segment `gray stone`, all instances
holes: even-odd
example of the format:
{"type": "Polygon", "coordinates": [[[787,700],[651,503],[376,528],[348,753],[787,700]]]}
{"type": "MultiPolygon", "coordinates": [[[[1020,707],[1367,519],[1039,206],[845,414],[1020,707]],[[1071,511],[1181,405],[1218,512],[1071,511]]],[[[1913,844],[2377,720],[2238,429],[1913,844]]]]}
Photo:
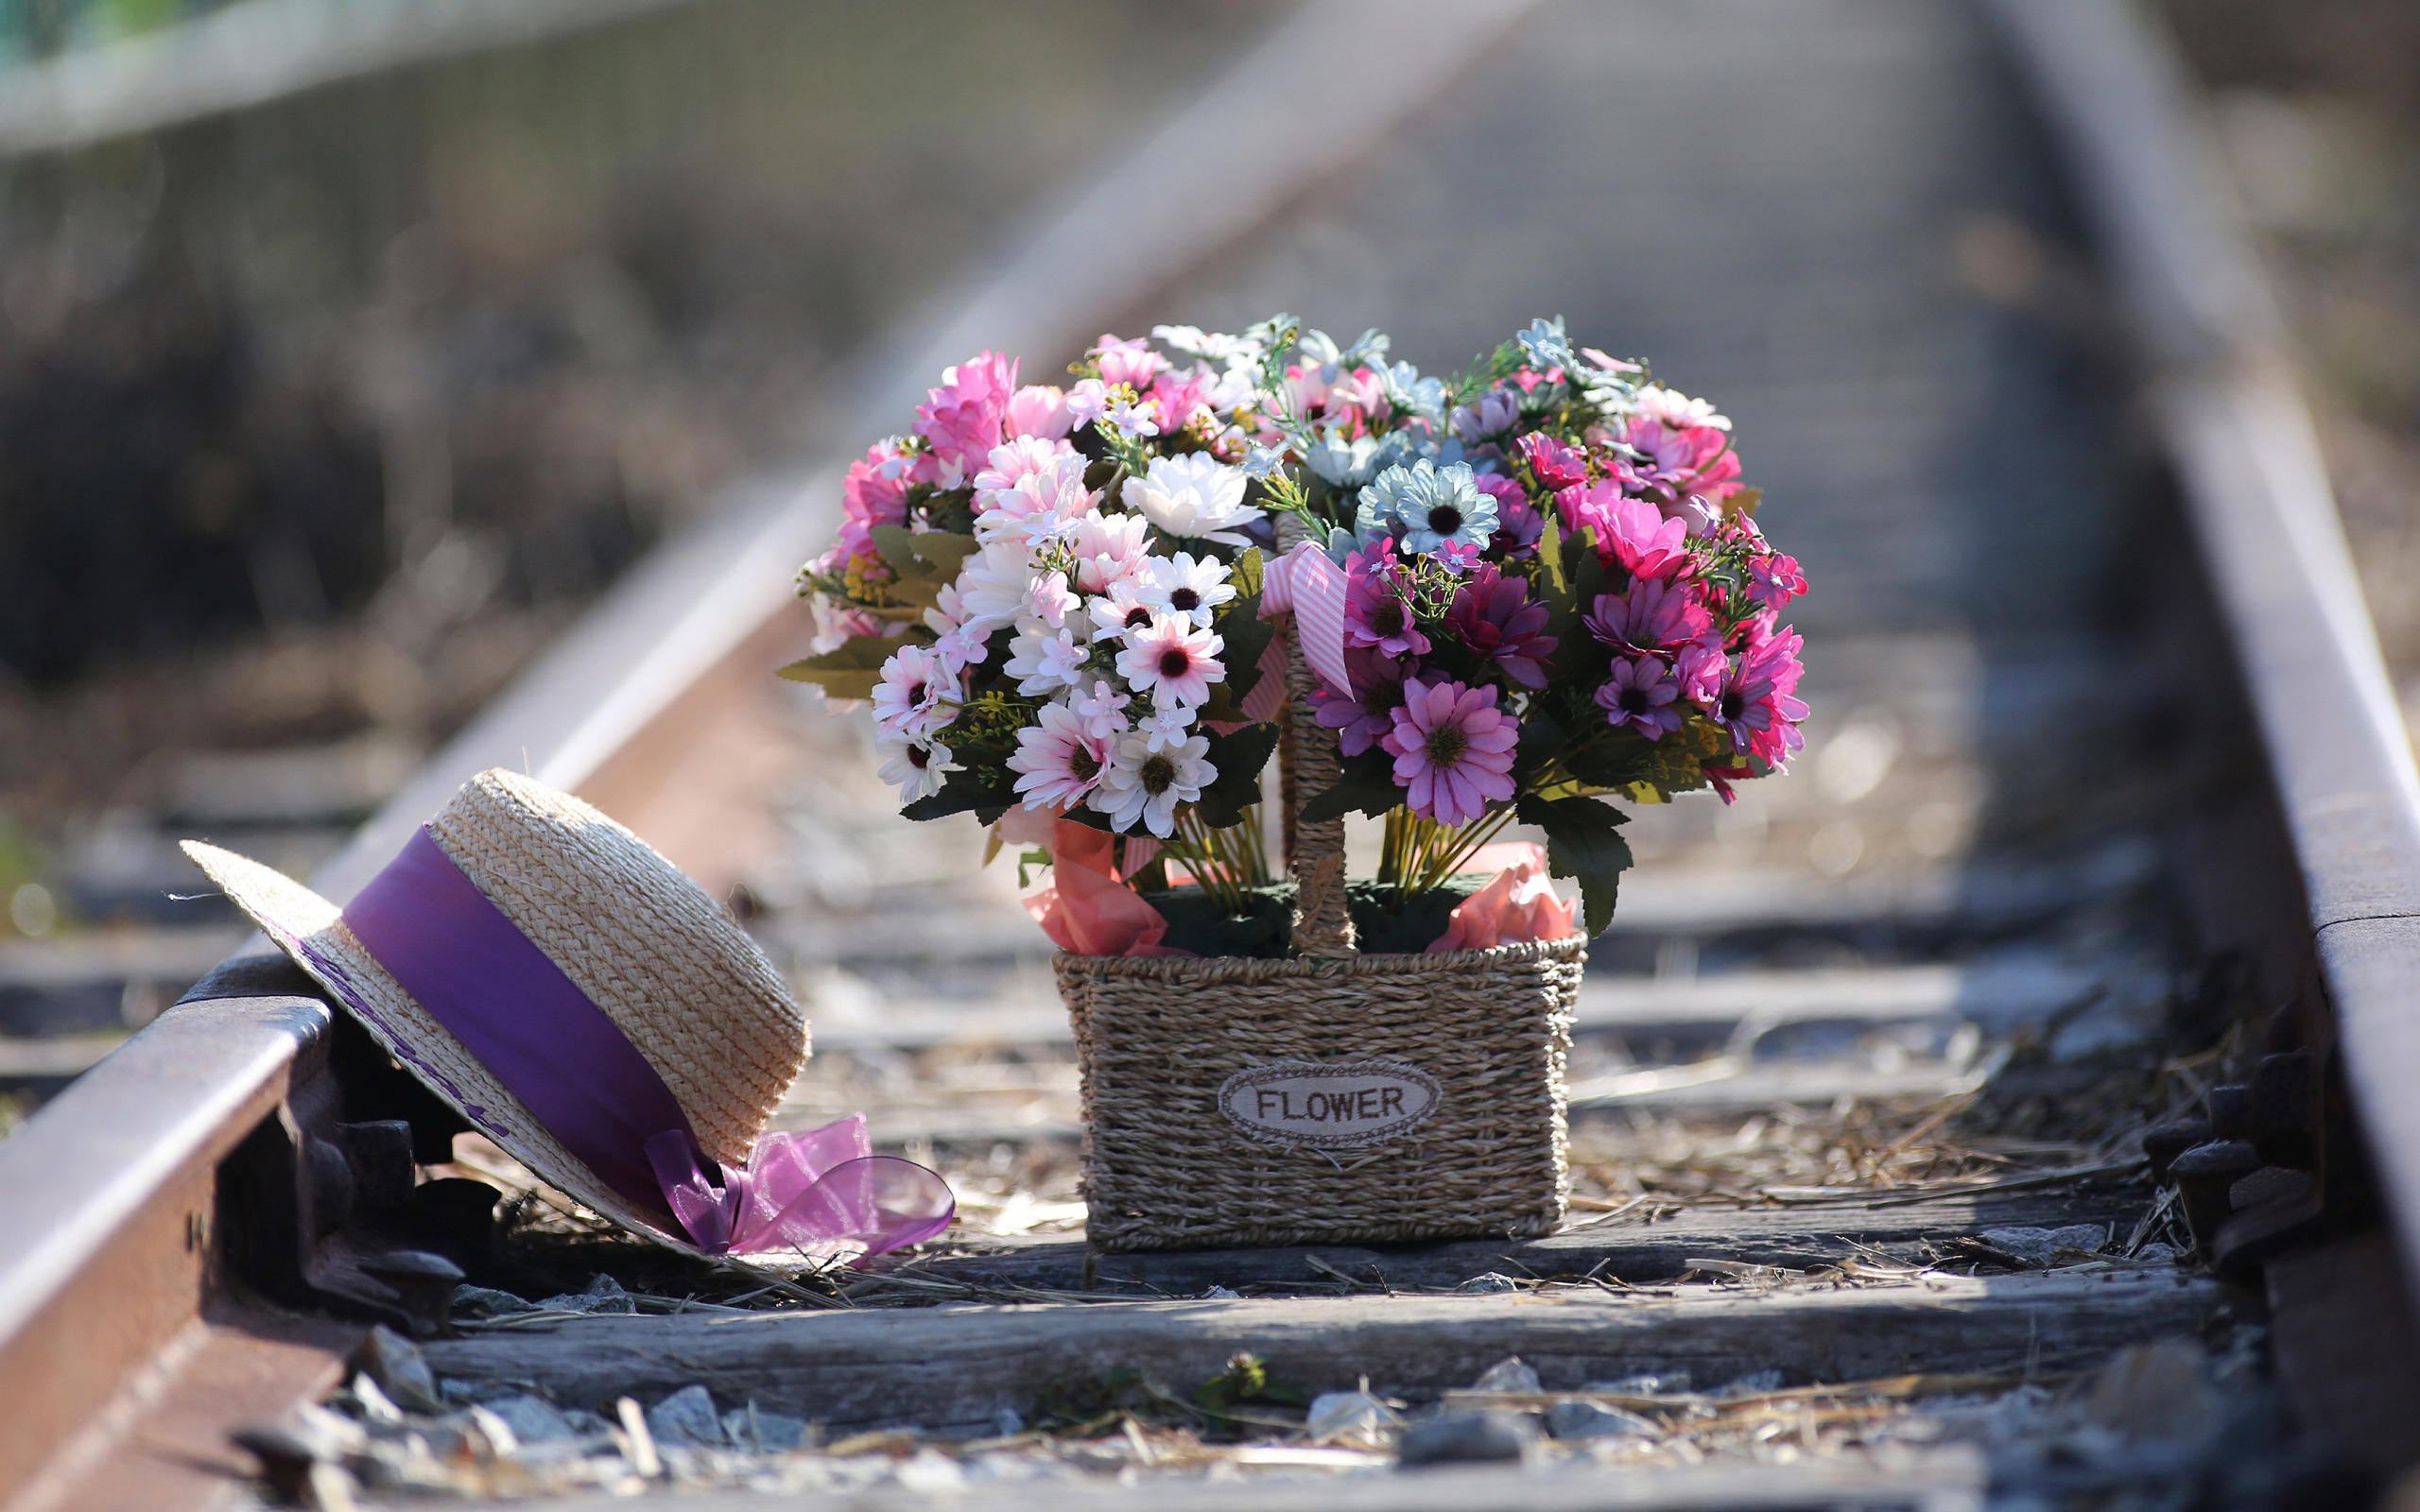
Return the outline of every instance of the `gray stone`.
{"type": "Polygon", "coordinates": [[[2084,1255],[2096,1254],[2107,1241],[2107,1230],[2100,1225],[2081,1224],[2054,1228],[2013,1227],[1984,1230],[1978,1236],[1990,1246],[2039,1265],[2053,1264],[2062,1251],[2084,1255]]]}
{"type": "Polygon", "coordinates": [[[668,1395],[647,1412],[648,1429],[660,1446],[725,1447],[727,1443],[722,1419],[706,1386],[694,1384],[668,1395]]]}
{"type": "Polygon", "coordinates": [[[452,1298],[452,1312],[457,1316],[480,1319],[537,1311],[536,1305],[510,1292],[467,1284],[456,1286],[452,1298]]]}
{"type": "Polygon", "coordinates": [[[480,1405],[504,1422],[519,1441],[527,1443],[539,1443],[579,1436],[579,1432],[562,1411],[541,1397],[527,1393],[517,1393],[491,1399],[480,1405]]]}
{"type": "Polygon", "coordinates": [[[374,1326],[355,1354],[355,1363],[362,1372],[370,1376],[395,1404],[410,1411],[434,1414],[445,1411],[445,1402],[438,1388],[437,1378],[417,1346],[382,1323],[374,1326]]]}
{"type": "Polygon", "coordinates": [[[637,1310],[635,1304],[619,1283],[610,1276],[599,1274],[593,1279],[589,1287],[580,1294],[558,1294],[536,1304],[538,1309],[596,1314],[633,1314],[637,1310]]]}
{"type": "Polygon", "coordinates": [[[1501,1293],[1518,1290],[1518,1282],[1512,1278],[1493,1271],[1463,1281],[1455,1289],[1459,1292],[1469,1294],[1501,1293]]]}
{"type": "Polygon", "coordinates": [[[1690,1372],[1681,1370],[1637,1374],[1602,1382],[1589,1383],[1583,1390],[1610,1395],[1651,1396],[1685,1394],[1691,1389],[1690,1372]]]}
{"type": "Polygon", "coordinates": [[[1517,1356],[1510,1356],[1488,1367],[1475,1382],[1471,1389],[1478,1391],[1536,1393],[1543,1389],[1540,1379],[1535,1369],[1526,1364],[1517,1356]]]}
{"type": "Polygon", "coordinates": [[[1764,1369],[1740,1375],[1725,1384],[1717,1395],[1723,1397],[1738,1397],[1776,1390],[1784,1384],[1783,1371],[1776,1369],[1764,1369]]]}
{"type": "Polygon", "coordinates": [[[786,1452],[798,1447],[804,1437],[805,1424],[802,1418],[766,1411],[752,1403],[725,1414],[721,1421],[730,1445],[747,1452],[764,1453],[786,1452]]]}
{"type": "Polygon", "coordinates": [[[1448,1413],[1406,1428],[1397,1445],[1400,1463],[1406,1467],[1436,1463],[1520,1460],[1535,1435],[1534,1426],[1526,1415],[1494,1411],[1448,1413]]]}
{"type": "Polygon", "coordinates": [[[1637,1415],[1586,1401],[1565,1401],[1555,1403],[1545,1414],[1546,1432],[1557,1440],[1581,1440],[1621,1435],[1656,1435],[1659,1431],[1654,1424],[1637,1415]]]}

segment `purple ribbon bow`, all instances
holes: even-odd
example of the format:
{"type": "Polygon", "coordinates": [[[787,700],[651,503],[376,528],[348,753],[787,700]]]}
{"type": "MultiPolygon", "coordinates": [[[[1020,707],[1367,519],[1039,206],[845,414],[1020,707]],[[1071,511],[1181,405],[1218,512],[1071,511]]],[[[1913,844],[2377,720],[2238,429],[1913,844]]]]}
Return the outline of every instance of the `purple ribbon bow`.
{"type": "Polygon", "coordinates": [[[676,1130],[649,1139],[646,1149],[675,1215],[703,1250],[744,1253],[786,1248],[813,1251],[861,1242],[868,1256],[920,1242],[944,1231],[955,1211],[946,1184],[929,1169],[903,1159],[873,1156],[864,1115],[854,1114],[809,1133],[769,1133],[759,1138],[745,1170],[723,1166],[721,1190],[712,1187],[697,1158],[696,1145],[676,1130]]]}
{"type": "MultiPolygon", "coordinates": [[[[717,1254],[786,1247],[823,1251],[861,1246],[860,1260],[943,1232],[955,1211],[948,1186],[937,1174],[906,1160],[873,1156],[862,1114],[805,1134],[772,1133],[759,1137],[745,1171],[723,1167],[719,1191],[707,1179],[695,1132],[659,1073],[599,1007],[478,889],[424,829],[342,911],[347,926],[375,959],[601,1181],[643,1211],[670,1215],[700,1249],[717,1254]]],[[[303,951],[336,981],[346,977],[342,958],[302,941],[303,951]]],[[[503,1134],[491,1113],[456,1091],[464,1111],[492,1135],[503,1134]]],[[[387,1024],[390,1039],[407,1047],[409,1039],[387,1024]]]]}

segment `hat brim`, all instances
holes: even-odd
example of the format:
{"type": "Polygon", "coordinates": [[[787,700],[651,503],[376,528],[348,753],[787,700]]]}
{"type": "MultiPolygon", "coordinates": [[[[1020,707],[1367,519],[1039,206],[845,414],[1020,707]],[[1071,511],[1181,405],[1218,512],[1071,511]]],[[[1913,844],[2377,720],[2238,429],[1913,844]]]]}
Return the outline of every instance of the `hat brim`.
{"type": "Polygon", "coordinates": [[[401,1065],[488,1138],[549,1184],[614,1222],[648,1239],[701,1258],[705,1253],[666,1229],[666,1213],[648,1214],[610,1187],[548,1132],[519,1099],[377,961],[345,924],[338,907],[303,885],[247,857],[202,843],[186,840],[182,849],[285,953],[330,992],[401,1065]]]}

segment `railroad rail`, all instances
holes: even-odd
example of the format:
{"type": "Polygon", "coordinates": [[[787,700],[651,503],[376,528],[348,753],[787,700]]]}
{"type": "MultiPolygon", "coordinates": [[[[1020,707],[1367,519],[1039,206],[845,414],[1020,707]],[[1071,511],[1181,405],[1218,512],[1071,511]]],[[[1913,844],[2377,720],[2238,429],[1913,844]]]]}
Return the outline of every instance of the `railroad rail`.
{"type": "MultiPolygon", "coordinates": [[[[2151,1225],[2137,1159],[1903,1194],[1767,1186],[1752,1211],[1684,1211],[1644,1225],[1605,1220],[1526,1243],[1097,1257],[1073,1237],[1007,1232],[915,1267],[932,1299],[1035,1298],[1028,1306],[637,1317],[469,1332],[427,1347],[448,1379],[523,1382],[570,1402],[660,1397],[704,1378],[844,1434],[905,1423],[977,1435],[1069,1371],[1141,1362],[1198,1381],[1247,1348],[1292,1377],[1509,1408],[1542,1403],[1472,1381],[1515,1353],[1568,1386],[1660,1370],[1715,1383],[1771,1369],[1815,1383],[2089,1369],[2119,1348],[2198,1332],[2264,1291],[2274,1366],[2309,1440],[2381,1476],[2416,1459],[2411,1281],[2420,1275],[2420,1107],[2399,1092],[2420,1071],[2420,787],[2274,320],[2172,59],[2120,0],[1992,0],[1979,14],[1935,6],[1910,31],[1980,74],[2009,62],[2054,135],[2094,251],[2130,319],[2141,387],[2199,559],[2176,554],[2147,593],[2232,647],[2236,679],[2183,749],[2218,769],[2159,838],[1946,861],[1907,815],[1917,854],[1876,876],[1824,813],[1756,810],[1755,836],[1697,835],[1662,815],[1641,829],[1692,865],[1643,868],[1599,954],[1582,1019],[1603,1054],[1579,1070],[1582,1103],[1725,1109],[1982,1090],[2022,1052],[2038,1073],[2069,1039],[2129,1033],[2168,1000],[2162,958],[2037,947],[2155,896],[2189,917],[2206,997],[2281,1012],[2209,1110],[2243,1122],[2254,1164],[2177,1183],[2207,1263],[2191,1274],[2129,1264],[1828,1290],[1675,1285],[1682,1278],[1924,1272],[1947,1236],[2151,1225]],[[1772,1047],[1842,1025],[1899,1035],[1858,1081],[1772,1047]],[[1849,875],[1776,869],[1757,837],[1797,825],[1849,875]],[[1590,1296],[1522,1294],[1514,1278],[1589,1277],[1590,1296]]],[[[306,1304],[345,1266],[408,1279],[332,1245],[324,1165],[363,1159],[348,1127],[416,1110],[299,977],[255,939],[0,1144],[0,1500],[12,1507],[207,1504],[253,1467],[227,1439],[335,1386],[365,1324],[306,1304]]],[[[1163,297],[1245,298],[1292,266],[1268,227],[1374,158],[1396,203],[1425,193],[1386,153],[1438,152],[1507,122],[1474,120],[1453,60],[1483,72],[1547,67],[1536,28],[1572,19],[1516,0],[1425,6],[1311,0],[1201,97],[871,360],[869,432],[966,349],[1063,351],[1163,297]],[[1249,197],[1190,196],[1156,165],[1208,144],[1270,167],[1249,197]],[[1347,60],[1363,87],[1351,117],[1305,133],[1292,110],[1347,60]]],[[[591,796],[703,877],[726,879],[755,818],[779,809],[845,850],[864,806],[841,792],[823,807],[713,762],[754,738],[797,743],[763,678],[804,635],[787,577],[829,527],[837,473],[814,470],[757,488],[635,571],[358,833],[314,883],[342,899],[470,772],[507,764],[591,796]]],[[[800,1117],[828,1095],[870,1109],[892,1144],[1020,1147],[1068,1132],[1048,1047],[1065,1032],[997,895],[936,902],[965,925],[945,947],[851,927],[835,908],[773,906],[758,923],[769,945],[812,971],[820,1066],[1019,1045],[1007,1113],[974,1094],[943,1106],[927,1081],[885,1107],[863,1081],[802,1084],[800,1117]]],[[[2002,749],[2004,827],[2067,822],[2021,789],[2034,724],[2095,717],[2096,648],[1989,644],[1844,612],[1836,686],[1847,729],[1808,765],[1835,809],[1865,800],[1899,759],[1902,782],[1954,782],[1974,749],[2002,749]],[[1979,681],[1991,707],[1952,707],[1979,681]]],[[[1812,1463],[1627,1477],[1471,1467],[1392,1483],[1253,1487],[1268,1506],[1969,1506],[1998,1470],[1950,1453],[1893,1473],[1812,1463]]],[[[1960,244],[1995,297],[2021,304],[2044,249],[1989,219],[1960,244]]],[[[1945,576],[1911,504],[1899,561],[1841,565],[1868,606],[1945,576]]],[[[1866,26],[1825,60],[1851,71],[1901,67],[1889,27],[1866,26]]],[[[1236,1505],[1216,1485],[1155,1489],[1167,1505],[1236,1505]]],[[[1731,47],[1752,52],[1755,17],[1712,12],[1731,47]]],[[[1381,236],[1383,217],[1346,196],[1332,218],[1381,236]]],[[[1116,1491],[1050,1488],[1052,1503],[1124,1504],[1116,1491]]],[[[1022,1508],[1046,1493],[1003,1486],[987,1504],[1022,1508]]]]}

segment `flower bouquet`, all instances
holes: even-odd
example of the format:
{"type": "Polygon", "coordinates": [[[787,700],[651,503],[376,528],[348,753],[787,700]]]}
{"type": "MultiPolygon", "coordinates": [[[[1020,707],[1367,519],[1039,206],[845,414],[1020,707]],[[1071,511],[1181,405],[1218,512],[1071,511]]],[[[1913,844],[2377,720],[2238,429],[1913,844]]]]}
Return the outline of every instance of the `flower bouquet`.
{"type": "Polygon", "coordinates": [[[1724,418],[1541,320],[1451,383],[1392,361],[1377,332],[1344,347],[1281,316],[1234,336],[1160,326],[1161,345],[1104,337],[1061,386],[1019,386],[1016,364],[990,353],[946,372],[906,437],[880,442],[848,472],[840,537],[801,577],[820,620],[817,654],[784,673],[873,705],[885,771],[918,819],[970,810],[1051,880],[1028,904],[1053,938],[1083,1069],[1090,1237],[1110,1249],[1543,1232],[1561,1219],[1565,1196],[1563,1069],[1585,940],[1607,925],[1628,852],[1611,799],[1651,803],[1780,771],[1799,747],[1798,639],[1778,618],[1805,579],[1762,536],[1724,418]],[[1356,812],[1383,821],[1375,875],[1346,878],[1341,820],[1356,812]],[[1275,752],[1285,876],[1272,868],[1260,798],[1275,752]],[[1581,920],[1547,879],[1578,881],[1581,920]],[[1516,823],[1546,844],[1499,842],[1516,823]]]}

